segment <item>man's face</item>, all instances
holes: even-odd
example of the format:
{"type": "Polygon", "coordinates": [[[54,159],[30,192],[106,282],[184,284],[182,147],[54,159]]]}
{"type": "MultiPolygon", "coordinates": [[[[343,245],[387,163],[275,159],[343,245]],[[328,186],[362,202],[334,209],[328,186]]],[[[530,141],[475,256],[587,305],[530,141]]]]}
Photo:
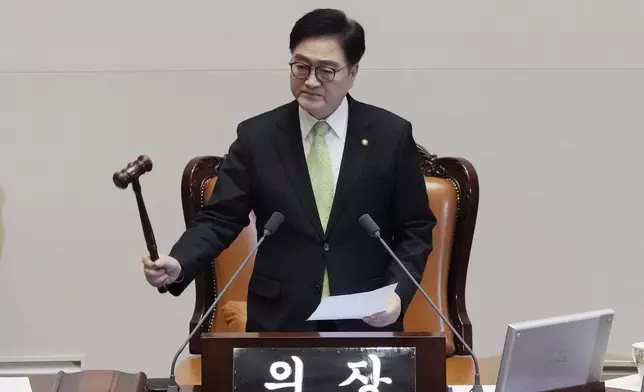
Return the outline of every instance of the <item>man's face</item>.
{"type": "Polygon", "coordinates": [[[353,85],[358,71],[358,65],[348,66],[344,53],[338,41],[334,38],[321,37],[323,38],[313,38],[303,41],[293,50],[291,63],[299,63],[293,66],[293,70],[302,77],[306,72],[307,66],[311,68],[308,76],[301,78],[297,77],[291,73],[290,80],[290,85],[292,93],[302,108],[318,119],[324,118],[333,113],[353,85]],[[327,67],[318,69],[316,77],[315,69],[322,66],[327,67]],[[318,80],[319,75],[323,81],[318,80]],[[335,69],[335,76],[332,75],[335,69]]]}

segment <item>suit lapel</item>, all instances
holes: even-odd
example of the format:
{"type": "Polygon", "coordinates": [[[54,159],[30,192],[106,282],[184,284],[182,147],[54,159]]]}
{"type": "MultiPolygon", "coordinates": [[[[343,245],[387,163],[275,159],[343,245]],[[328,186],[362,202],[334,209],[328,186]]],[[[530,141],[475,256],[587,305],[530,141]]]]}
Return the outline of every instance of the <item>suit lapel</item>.
{"type": "Polygon", "coordinates": [[[299,122],[298,105],[295,100],[287,106],[283,117],[277,122],[282,131],[277,137],[275,143],[279,158],[291,185],[294,189],[301,205],[306,215],[320,238],[324,238],[324,233],[322,228],[308,171],[302,140],[302,136],[299,122]]]}
{"type": "Polygon", "coordinates": [[[371,147],[368,136],[368,127],[370,123],[369,118],[365,112],[362,104],[347,96],[349,105],[349,114],[346,137],[341,166],[330,216],[326,232],[326,236],[328,237],[341,216],[342,212],[346,205],[357,182],[362,171],[371,147]]]}

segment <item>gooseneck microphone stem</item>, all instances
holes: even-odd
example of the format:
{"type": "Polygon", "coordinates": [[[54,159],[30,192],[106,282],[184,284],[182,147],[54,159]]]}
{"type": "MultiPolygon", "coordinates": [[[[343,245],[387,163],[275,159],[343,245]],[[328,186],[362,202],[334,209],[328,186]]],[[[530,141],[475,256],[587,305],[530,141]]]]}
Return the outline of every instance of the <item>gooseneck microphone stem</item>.
{"type": "Polygon", "coordinates": [[[173,359],[170,372],[170,387],[169,391],[177,391],[178,387],[175,376],[175,369],[178,358],[181,353],[189,343],[190,341],[199,330],[205,321],[210,315],[221,299],[231,286],[238,276],[266,238],[276,232],[284,220],[284,216],[278,212],[274,212],[266,224],[264,229],[264,233],[255,246],[238,268],[224,288],[201,318],[195,327],[176,353],[173,359]]]}
{"type": "Polygon", "coordinates": [[[204,314],[188,337],[180,347],[173,359],[171,367],[170,380],[171,378],[171,386],[177,386],[175,376],[175,367],[179,356],[194,336],[200,329],[203,324],[208,318],[221,299],[252,257],[256,252],[260,245],[265,240],[266,236],[262,236],[252,251],[241,264],[222,291],[218,294],[216,299],[204,314]]]}
{"type": "Polygon", "coordinates": [[[480,371],[478,361],[471,348],[465,341],[452,325],[442,314],[428,295],[395,254],[388,245],[381,237],[379,233],[377,233],[377,238],[387,250],[394,260],[396,260],[403,270],[432,307],[433,307],[435,311],[452,331],[453,333],[465,347],[469,354],[470,353],[474,363],[475,371],[474,381],[472,391],[475,392],[483,392],[480,377],[480,371]]]}
{"type": "Polygon", "coordinates": [[[472,349],[455,329],[451,322],[446,319],[431,299],[389,246],[381,237],[380,230],[378,226],[369,214],[364,214],[359,218],[359,222],[368,235],[379,240],[383,246],[406,274],[426,300],[433,308],[434,310],[451,330],[453,333],[464,346],[472,358],[475,366],[475,373],[473,386],[470,392],[483,392],[483,388],[481,384],[480,375],[480,370],[478,360],[472,349]]]}

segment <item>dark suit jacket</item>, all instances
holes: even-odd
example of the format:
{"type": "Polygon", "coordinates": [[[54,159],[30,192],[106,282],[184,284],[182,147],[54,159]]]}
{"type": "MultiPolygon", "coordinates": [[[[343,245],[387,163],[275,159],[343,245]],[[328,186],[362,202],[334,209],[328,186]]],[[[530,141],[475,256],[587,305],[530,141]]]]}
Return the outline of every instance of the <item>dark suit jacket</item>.
{"type": "MultiPolygon", "coordinates": [[[[402,318],[417,289],[377,240],[368,236],[357,221],[362,214],[369,213],[380,227],[382,236],[419,282],[432,246],[432,230],[436,222],[429,206],[419,158],[410,123],[392,112],[359,102],[348,96],[349,118],[342,163],[326,234],[322,229],[306,164],[296,101],[244,121],[238,125],[237,136],[222,164],[213,194],[190,228],[182,235],[169,254],[182,264],[184,281],[167,286],[172,294],[179,295],[198,273],[208,268],[213,259],[231,244],[244,227],[248,225],[251,210],[255,212],[258,236],[274,211],[284,214],[284,221],[279,230],[262,244],[256,256],[248,294],[247,331],[312,331],[316,324],[305,321],[319,304],[325,266],[328,270],[331,295],[339,295],[372,290],[397,281],[403,311],[398,321],[386,330],[402,330],[402,318]]],[[[339,330],[374,330],[360,320],[347,320],[336,323],[339,330]]]]}

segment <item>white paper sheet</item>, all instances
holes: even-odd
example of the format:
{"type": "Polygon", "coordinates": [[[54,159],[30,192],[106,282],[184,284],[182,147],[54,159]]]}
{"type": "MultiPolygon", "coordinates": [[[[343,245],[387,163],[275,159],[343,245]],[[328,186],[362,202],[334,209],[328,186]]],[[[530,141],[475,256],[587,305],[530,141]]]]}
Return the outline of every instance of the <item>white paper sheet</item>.
{"type": "MultiPolygon", "coordinates": [[[[468,392],[472,389],[472,385],[451,385],[450,387],[449,385],[450,391],[451,392],[468,392]]],[[[484,392],[494,392],[495,390],[495,385],[482,385],[483,389],[484,392]]]]}
{"type": "Polygon", "coordinates": [[[0,392],[32,392],[31,386],[28,377],[0,377],[0,392]]]}
{"type": "Polygon", "coordinates": [[[641,385],[638,373],[633,375],[607,380],[605,382],[605,387],[610,388],[621,389],[627,391],[632,391],[641,392],[641,385]]]}
{"type": "Polygon", "coordinates": [[[361,319],[367,316],[386,310],[388,306],[389,301],[397,287],[397,283],[368,292],[345,295],[324,297],[314,313],[309,317],[308,321],[327,320],[356,319],[361,319]]]}

